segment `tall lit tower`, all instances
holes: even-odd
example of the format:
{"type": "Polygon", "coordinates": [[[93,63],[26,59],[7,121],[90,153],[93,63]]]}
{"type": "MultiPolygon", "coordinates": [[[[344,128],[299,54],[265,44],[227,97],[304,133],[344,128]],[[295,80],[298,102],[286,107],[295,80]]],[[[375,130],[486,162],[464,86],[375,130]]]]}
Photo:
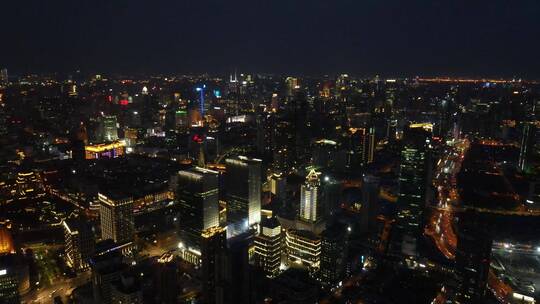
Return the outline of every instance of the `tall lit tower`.
{"type": "Polygon", "coordinates": [[[239,156],[235,158],[226,159],[226,170],[225,181],[227,208],[227,216],[229,223],[233,225],[228,228],[228,236],[236,233],[233,231],[244,232],[247,228],[259,223],[261,219],[261,170],[262,161],[259,159],[250,158],[243,156],[239,156]]]}
{"type": "Polygon", "coordinates": [[[100,204],[100,213],[101,235],[102,240],[111,239],[119,244],[124,244],[133,241],[135,234],[133,208],[133,199],[130,197],[127,198],[111,194],[105,195],[99,192],[98,197],[100,204]]]}
{"type": "Polygon", "coordinates": [[[74,271],[86,271],[89,267],[89,261],[94,251],[94,237],[90,225],[81,219],[70,218],[65,220],[62,222],[65,239],[65,256],[66,262],[74,271]]]}
{"type": "Polygon", "coordinates": [[[421,233],[424,208],[426,204],[426,194],[429,169],[429,141],[431,134],[421,126],[411,125],[405,130],[404,139],[404,145],[401,152],[401,160],[399,176],[399,196],[397,202],[397,217],[396,226],[397,230],[394,236],[394,251],[403,253],[407,255],[416,255],[417,251],[417,240],[421,233]]]}
{"type": "Polygon", "coordinates": [[[523,124],[521,137],[520,150],[518,165],[521,170],[526,170],[529,166],[530,158],[533,153],[533,149],[536,142],[536,127],[534,122],[524,122],[523,124]]]}
{"type": "Polygon", "coordinates": [[[266,218],[261,221],[261,226],[260,233],[255,238],[255,256],[256,264],[262,268],[267,276],[271,278],[276,276],[280,273],[281,257],[283,249],[283,239],[281,226],[277,218],[266,218]]]}
{"type": "Polygon", "coordinates": [[[201,117],[203,120],[204,122],[204,90],[206,89],[206,85],[202,85],[201,87],[197,87],[196,90],[200,95],[200,111],[201,117]]]}
{"type": "Polygon", "coordinates": [[[117,140],[118,140],[118,130],[117,126],[118,124],[117,117],[114,115],[106,115],[101,117],[100,118],[100,122],[101,134],[102,140],[110,142],[117,140]]]}
{"type": "Polygon", "coordinates": [[[218,173],[207,169],[199,168],[192,168],[194,169],[180,171],[178,174],[177,189],[177,198],[180,208],[180,235],[182,244],[180,245],[184,259],[193,262],[197,265],[200,256],[202,237],[202,232],[209,229],[219,226],[218,186],[218,173]]]}
{"type": "Polygon", "coordinates": [[[301,187],[300,212],[299,216],[301,220],[312,223],[317,222],[322,218],[322,205],[320,201],[320,173],[312,169],[307,175],[305,183],[301,187]]]}
{"type": "Polygon", "coordinates": [[[0,70],[0,85],[7,85],[9,81],[8,75],[8,71],[5,67],[4,69],[0,70]]]}

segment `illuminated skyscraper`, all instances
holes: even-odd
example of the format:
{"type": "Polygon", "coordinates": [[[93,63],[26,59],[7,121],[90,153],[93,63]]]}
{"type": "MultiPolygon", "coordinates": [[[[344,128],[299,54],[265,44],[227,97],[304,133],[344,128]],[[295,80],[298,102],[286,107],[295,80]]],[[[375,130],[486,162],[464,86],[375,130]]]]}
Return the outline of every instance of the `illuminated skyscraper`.
{"type": "Polygon", "coordinates": [[[286,94],[289,98],[290,97],[294,96],[295,92],[300,88],[300,86],[298,78],[292,77],[287,77],[285,81],[286,85],[286,94]]]}
{"type": "Polygon", "coordinates": [[[196,90],[199,94],[199,109],[202,120],[203,124],[204,123],[205,107],[205,101],[204,96],[205,98],[205,93],[206,85],[202,85],[202,86],[196,88],[196,90]]]}
{"type": "Polygon", "coordinates": [[[286,231],[286,250],[288,259],[291,263],[295,263],[307,267],[313,272],[318,270],[320,265],[321,245],[321,238],[309,231],[290,229],[286,231]]]}
{"type": "Polygon", "coordinates": [[[468,304],[479,303],[484,299],[487,292],[489,274],[493,239],[489,232],[493,229],[485,221],[479,220],[479,215],[472,212],[464,212],[460,214],[457,229],[458,239],[456,253],[456,269],[460,279],[458,283],[457,296],[457,303],[464,304],[468,304]]]}
{"type": "Polygon", "coordinates": [[[7,85],[9,82],[8,74],[8,70],[5,68],[1,70],[0,71],[0,85],[7,85]]]}
{"type": "Polygon", "coordinates": [[[406,131],[404,137],[404,145],[401,152],[401,162],[399,176],[399,195],[397,203],[398,217],[396,223],[396,232],[394,235],[393,247],[395,251],[399,251],[407,255],[416,255],[417,241],[420,234],[424,208],[426,203],[426,194],[428,171],[428,151],[429,133],[424,130],[420,127],[416,128],[409,127],[406,131]]]}
{"type": "Polygon", "coordinates": [[[366,166],[374,161],[375,143],[375,130],[372,126],[372,128],[350,128],[349,133],[347,138],[348,142],[347,144],[350,150],[350,155],[348,161],[348,166],[353,167],[358,166],[366,166]]]}
{"type": "Polygon", "coordinates": [[[101,239],[104,240],[110,239],[119,244],[123,244],[131,242],[134,240],[135,232],[133,210],[133,199],[130,197],[124,197],[120,195],[112,194],[113,193],[105,195],[99,192],[98,197],[100,204],[101,239]]]}
{"type": "Polygon", "coordinates": [[[90,264],[92,272],[92,290],[95,303],[102,303],[106,304],[113,303],[113,288],[112,284],[116,281],[120,279],[122,274],[128,267],[123,261],[123,257],[115,242],[109,240],[96,244],[96,251],[94,255],[90,260],[90,264]]]}
{"type": "Polygon", "coordinates": [[[228,231],[228,235],[232,235],[246,231],[248,227],[252,227],[260,222],[261,218],[261,168],[262,160],[250,158],[243,156],[226,159],[226,166],[225,183],[227,207],[227,216],[231,231],[228,231]]]}
{"type": "Polygon", "coordinates": [[[524,122],[522,128],[522,132],[520,145],[520,149],[519,160],[518,165],[521,170],[526,170],[529,166],[530,160],[533,153],[535,142],[536,144],[536,125],[532,122],[524,122]]]}
{"type": "Polygon", "coordinates": [[[362,164],[364,165],[372,163],[374,161],[375,143],[375,129],[372,127],[368,129],[363,129],[361,133],[361,146],[362,164]]]}
{"type": "Polygon", "coordinates": [[[270,189],[271,193],[283,201],[285,199],[286,193],[286,175],[285,177],[283,173],[275,173],[271,175],[270,184],[270,189]]]}
{"type": "Polygon", "coordinates": [[[8,115],[7,117],[6,107],[4,103],[2,101],[2,93],[0,93],[0,138],[5,139],[5,134],[6,136],[8,131],[7,127],[8,115]]]}
{"type": "Polygon", "coordinates": [[[155,279],[155,285],[157,288],[159,303],[166,304],[173,304],[178,302],[177,297],[179,293],[179,275],[178,271],[179,269],[174,254],[170,253],[165,253],[157,260],[158,264],[156,268],[155,279]]]}
{"type": "Polygon", "coordinates": [[[62,222],[64,230],[65,242],[66,264],[76,271],[83,271],[89,269],[89,261],[94,251],[94,237],[90,225],[80,219],[67,219],[62,222]]]}
{"type": "Polygon", "coordinates": [[[322,219],[323,211],[322,204],[320,198],[320,173],[312,169],[307,176],[305,183],[301,186],[300,209],[299,218],[304,221],[313,223],[317,222],[322,219]]]}
{"type": "Polygon", "coordinates": [[[321,236],[321,245],[320,268],[319,277],[323,286],[328,287],[334,286],[344,277],[348,251],[348,238],[346,226],[337,224],[330,227],[323,232],[321,236]]]}
{"type": "Polygon", "coordinates": [[[180,216],[179,220],[180,226],[181,250],[183,254],[183,258],[195,264],[199,263],[203,230],[219,227],[218,183],[218,172],[197,167],[189,170],[183,170],[178,173],[177,189],[176,196],[179,204],[180,216]]]}
{"type": "Polygon", "coordinates": [[[110,142],[114,141],[118,139],[118,134],[117,117],[113,115],[107,115],[100,117],[100,121],[101,137],[103,141],[107,141],[110,142]]]}
{"type": "Polygon", "coordinates": [[[280,273],[281,257],[283,249],[282,234],[282,230],[279,221],[275,218],[266,218],[262,220],[260,232],[255,238],[255,259],[258,266],[260,266],[268,277],[275,277],[280,273]]]}
{"type": "Polygon", "coordinates": [[[205,230],[202,234],[201,253],[201,265],[203,294],[203,303],[207,303],[224,304],[225,298],[226,281],[227,273],[226,248],[227,250],[226,235],[226,229],[221,227],[216,227],[205,230]]]}

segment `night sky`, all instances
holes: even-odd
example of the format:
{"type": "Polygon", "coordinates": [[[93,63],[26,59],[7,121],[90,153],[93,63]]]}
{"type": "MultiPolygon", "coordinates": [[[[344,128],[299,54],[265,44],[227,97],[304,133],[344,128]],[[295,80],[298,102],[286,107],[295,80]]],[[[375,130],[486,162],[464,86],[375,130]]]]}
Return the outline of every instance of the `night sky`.
{"type": "Polygon", "coordinates": [[[540,78],[540,1],[536,0],[423,0],[309,0],[238,1],[232,0],[153,1],[133,0],[34,0],[2,1],[0,19],[0,67],[6,67],[13,73],[71,71],[78,69],[87,72],[154,73],[227,72],[236,68],[240,71],[297,74],[329,74],[345,72],[357,75],[412,76],[454,75],[540,78]]]}

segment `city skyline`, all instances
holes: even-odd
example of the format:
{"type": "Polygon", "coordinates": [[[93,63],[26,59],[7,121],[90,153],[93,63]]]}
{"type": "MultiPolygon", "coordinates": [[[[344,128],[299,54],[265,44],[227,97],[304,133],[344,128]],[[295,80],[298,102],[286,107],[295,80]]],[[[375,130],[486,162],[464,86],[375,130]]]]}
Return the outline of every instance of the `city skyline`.
{"type": "Polygon", "coordinates": [[[535,1],[521,1],[512,4],[502,0],[437,2],[413,1],[380,1],[295,2],[275,1],[268,3],[241,1],[230,2],[212,1],[193,3],[185,1],[166,1],[158,5],[151,5],[141,0],[127,3],[100,1],[89,4],[61,1],[50,3],[35,1],[28,3],[9,2],[4,5],[9,13],[0,22],[4,32],[4,47],[0,48],[0,66],[5,66],[14,73],[86,71],[90,73],[107,72],[130,73],[225,73],[236,69],[248,72],[307,74],[347,73],[360,75],[405,76],[443,76],[540,78],[540,63],[535,56],[540,52],[539,29],[540,4],[535,1]]]}
{"type": "Polygon", "coordinates": [[[540,4],[539,0],[443,1],[437,0],[235,1],[141,0],[51,1],[28,0],[2,3],[0,59],[0,304],[189,304],[350,304],[535,304],[540,302],[540,50],[540,4]]]}

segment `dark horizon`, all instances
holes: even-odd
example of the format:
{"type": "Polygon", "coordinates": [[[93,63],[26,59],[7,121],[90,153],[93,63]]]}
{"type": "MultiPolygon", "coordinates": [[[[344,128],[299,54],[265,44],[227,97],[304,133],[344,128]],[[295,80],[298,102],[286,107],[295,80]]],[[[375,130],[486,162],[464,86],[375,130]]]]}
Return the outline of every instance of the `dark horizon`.
{"type": "Polygon", "coordinates": [[[0,22],[5,42],[0,51],[0,67],[5,67],[14,74],[81,71],[108,73],[228,73],[235,69],[244,72],[308,75],[347,73],[355,75],[378,75],[392,77],[437,76],[491,77],[539,79],[540,75],[540,41],[536,38],[540,36],[540,3],[533,1],[510,2],[501,0],[469,2],[465,1],[406,1],[338,1],[330,3],[299,1],[292,3],[281,1],[254,3],[249,1],[192,3],[185,1],[162,1],[158,5],[140,0],[128,1],[94,1],[85,3],[64,1],[46,2],[32,0],[23,2],[4,4],[6,14],[0,22]]]}

